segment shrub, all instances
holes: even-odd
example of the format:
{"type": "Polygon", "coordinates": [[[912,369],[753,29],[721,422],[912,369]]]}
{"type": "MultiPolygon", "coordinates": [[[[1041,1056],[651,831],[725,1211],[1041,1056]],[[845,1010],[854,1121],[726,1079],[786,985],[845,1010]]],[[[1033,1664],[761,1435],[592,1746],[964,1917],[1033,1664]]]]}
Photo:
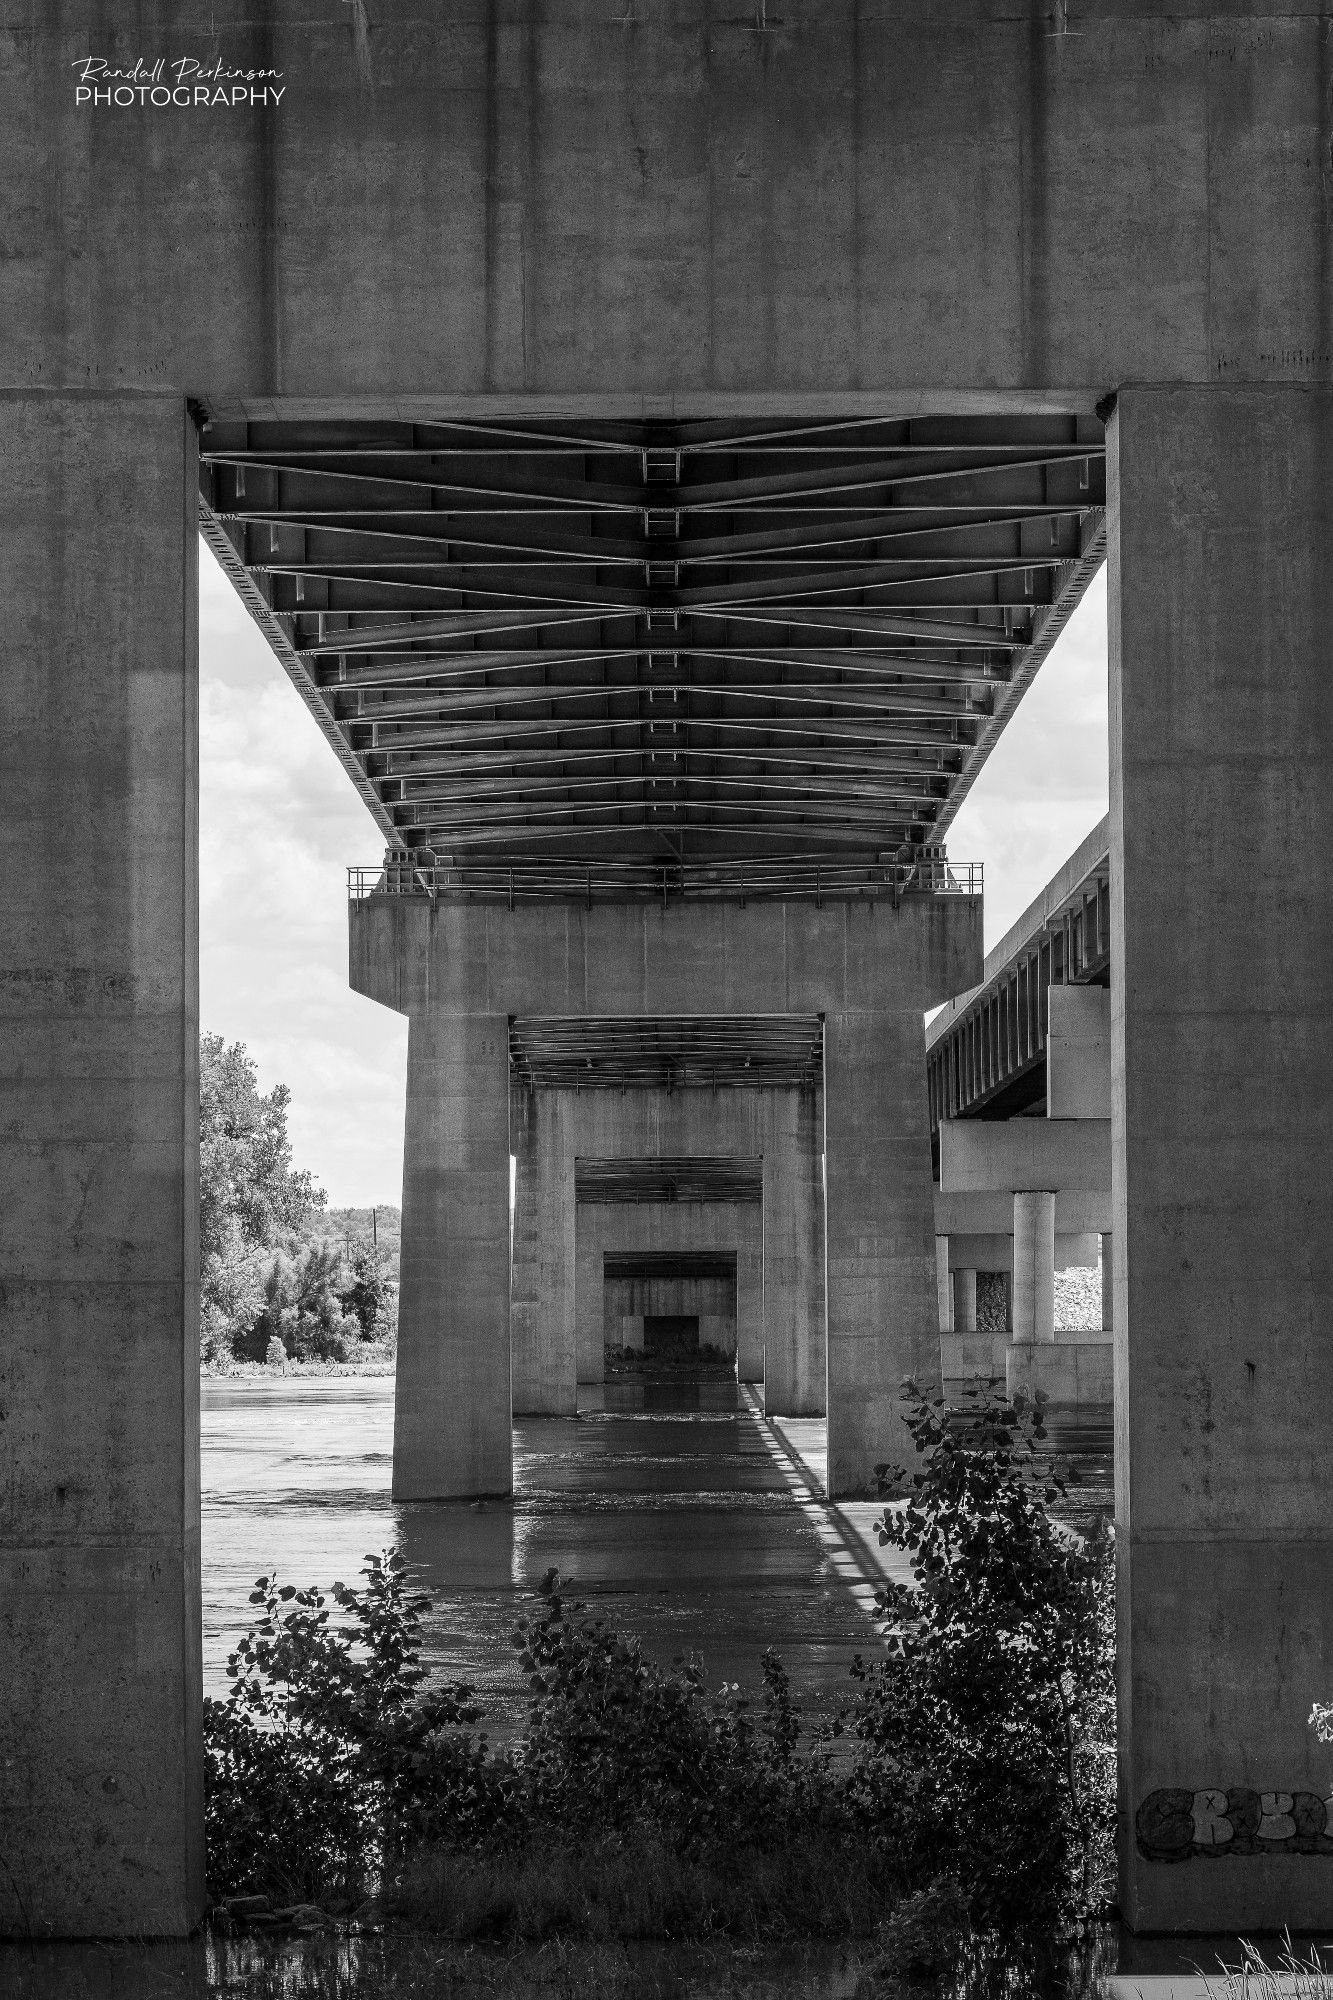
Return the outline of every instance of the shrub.
{"type": "Polygon", "coordinates": [[[366,1559],[362,1591],[335,1584],[330,1594],[342,1617],[332,1620],[324,1595],[261,1577],[249,1599],[263,1614],[228,1660],[232,1683],[226,1700],[204,1703],[205,1807],[210,1884],[215,1894],[246,1890],[324,1899],[356,1894],[403,1845],[441,1837],[467,1845],[503,1817],[508,1766],[469,1732],[479,1715],[470,1686],[456,1682],[432,1691],[423,1690],[421,1615],[429,1599],[409,1594],[405,1563],[393,1550],[366,1559]]]}
{"type": "Polygon", "coordinates": [[[879,1523],[879,1539],[909,1552],[914,1583],[886,1586],[878,1598],[890,1646],[887,1660],[857,1669],[863,1687],[852,1725],[864,1749],[851,1783],[859,1809],[881,1832],[912,1879],[956,1879],[979,1929],[1052,1928],[1094,1905],[1113,1830],[1114,1653],[1109,1545],[1102,1535],[1088,1544],[1052,1521],[1047,1508],[1060,1494],[1038,1454],[1044,1435],[1040,1410],[984,1405],[967,1424],[951,1423],[941,1403],[917,1398],[908,1421],[920,1462],[910,1478],[899,1469],[877,1468],[886,1490],[906,1498],[879,1523]]]}

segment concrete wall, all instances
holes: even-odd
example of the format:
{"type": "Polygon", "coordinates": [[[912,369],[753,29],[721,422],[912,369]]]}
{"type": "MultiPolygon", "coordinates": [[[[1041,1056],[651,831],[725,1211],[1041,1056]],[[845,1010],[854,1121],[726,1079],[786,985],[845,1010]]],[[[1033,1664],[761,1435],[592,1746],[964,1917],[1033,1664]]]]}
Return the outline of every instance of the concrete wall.
{"type": "MultiPolygon", "coordinates": [[[[1333,1858],[1288,1852],[1202,1854],[1173,1866],[1144,1856],[1138,1838],[1189,1835],[1163,1794],[1213,1789],[1329,1795],[1328,1756],[1306,1724],[1313,1699],[1327,1699],[1333,1635],[1333,1356],[1328,1317],[1333,1284],[1333,872],[1333,706],[1329,705],[1328,636],[1333,629],[1333,393],[1219,388],[1203,392],[1125,391],[1110,429],[1113,533],[1109,569],[1111,700],[1114,1297],[1123,1867],[1122,1900],[1135,1927],[1319,1927],[1333,1914],[1333,1858]]],[[[1305,276],[1278,273],[1297,311],[1305,276]]]]}
{"type": "Polygon", "coordinates": [[[194,435],[177,396],[107,393],[95,397],[48,395],[0,400],[0,546],[4,551],[5,615],[0,627],[0,1517],[0,1934],[180,1934],[199,1918],[203,1899],[198,1373],[197,555],[194,435]]]}

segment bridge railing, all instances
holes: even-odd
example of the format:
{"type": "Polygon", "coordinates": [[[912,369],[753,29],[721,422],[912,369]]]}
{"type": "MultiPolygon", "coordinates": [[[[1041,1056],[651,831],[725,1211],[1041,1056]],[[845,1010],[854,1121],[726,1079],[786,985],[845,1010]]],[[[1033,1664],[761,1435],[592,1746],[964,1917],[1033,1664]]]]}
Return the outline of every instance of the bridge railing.
{"type": "Polygon", "coordinates": [[[390,850],[381,865],[348,868],[348,894],[353,902],[373,896],[407,896],[508,905],[550,901],[581,902],[775,901],[897,900],[906,896],[980,896],[983,891],[983,863],[951,861],[934,851],[905,860],[845,860],[825,855],[709,861],[605,860],[589,862],[536,859],[511,864],[424,862],[405,851],[390,850]]]}

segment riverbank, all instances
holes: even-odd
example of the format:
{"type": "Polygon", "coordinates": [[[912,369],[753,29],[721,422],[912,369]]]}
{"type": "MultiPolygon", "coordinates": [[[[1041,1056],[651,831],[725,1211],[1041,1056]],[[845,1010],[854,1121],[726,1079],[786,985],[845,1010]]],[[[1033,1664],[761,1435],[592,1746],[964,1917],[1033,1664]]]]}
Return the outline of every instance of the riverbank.
{"type": "Polygon", "coordinates": [[[392,1342],[363,1342],[346,1361],[289,1359],[277,1364],[236,1360],[201,1362],[200,1381],[273,1382],[288,1378],[393,1377],[396,1365],[396,1345],[392,1342]]]}

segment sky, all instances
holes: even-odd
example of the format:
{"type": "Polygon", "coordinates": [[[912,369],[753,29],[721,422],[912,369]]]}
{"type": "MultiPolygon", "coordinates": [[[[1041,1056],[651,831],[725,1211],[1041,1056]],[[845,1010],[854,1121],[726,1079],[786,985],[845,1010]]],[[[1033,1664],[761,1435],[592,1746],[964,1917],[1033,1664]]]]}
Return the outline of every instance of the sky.
{"type": "MultiPolygon", "coordinates": [[[[326,741],[206,546],[200,543],[201,764],[200,839],[201,1024],[205,1030],[245,1044],[258,1064],[261,1089],[285,1082],[292,1092],[289,1120],[295,1164],[311,1170],[334,1206],[367,1206],[400,1200],[407,1037],[406,1019],[350,991],[347,982],[346,865],[378,863],[384,840],[326,741]]],[[[992,753],[947,836],[950,858],[985,863],[985,937],[989,949],[1107,810],[1107,675],[1105,571],[1103,567],[992,753]]]]}

